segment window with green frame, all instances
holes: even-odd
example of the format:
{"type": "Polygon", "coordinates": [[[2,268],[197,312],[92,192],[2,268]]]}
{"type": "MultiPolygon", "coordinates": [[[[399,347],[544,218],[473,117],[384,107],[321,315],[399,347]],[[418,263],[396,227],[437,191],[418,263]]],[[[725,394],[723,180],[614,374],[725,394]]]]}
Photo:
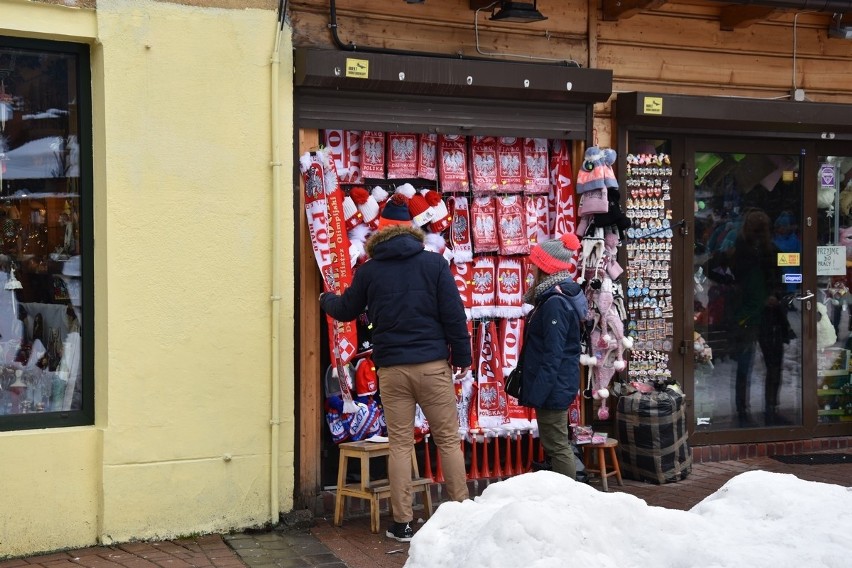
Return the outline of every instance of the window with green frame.
{"type": "Polygon", "coordinates": [[[88,45],[0,36],[0,431],[92,424],[94,419],[92,312],[92,220],[91,81],[88,45]]]}

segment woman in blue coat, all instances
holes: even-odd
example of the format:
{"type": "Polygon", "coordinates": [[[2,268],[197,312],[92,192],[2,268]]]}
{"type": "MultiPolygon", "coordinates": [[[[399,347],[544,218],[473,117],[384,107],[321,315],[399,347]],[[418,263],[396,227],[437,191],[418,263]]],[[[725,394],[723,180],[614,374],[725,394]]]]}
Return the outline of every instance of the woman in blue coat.
{"type": "Polygon", "coordinates": [[[581,245],[576,235],[569,233],[560,238],[543,242],[532,249],[529,259],[537,268],[534,286],[527,293],[525,301],[535,306],[527,318],[524,344],[522,405],[535,408],[541,442],[554,470],[575,480],[576,472],[573,450],[569,440],[567,410],[579,392],[581,341],[581,326],[588,310],[586,298],[580,287],[571,277],[569,271],[575,265],[570,261],[581,245]]]}

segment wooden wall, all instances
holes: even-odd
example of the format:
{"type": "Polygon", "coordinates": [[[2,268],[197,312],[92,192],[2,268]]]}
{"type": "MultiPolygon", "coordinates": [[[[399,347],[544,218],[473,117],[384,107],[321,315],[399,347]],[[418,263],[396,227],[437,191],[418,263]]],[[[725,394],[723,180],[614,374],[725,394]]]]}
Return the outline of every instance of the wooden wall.
{"type": "MultiPolygon", "coordinates": [[[[549,20],[530,24],[498,23],[489,21],[485,10],[479,16],[479,51],[500,56],[483,55],[477,51],[473,11],[468,0],[427,0],[420,4],[409,4],[402,0],[337,0],[338,34],[342,42],[364,47],[483,57],[513,61],[536,60],[512,57],[505,54],[578,61],[582,66],[613,69],[613,92],[638,90],[697,95],[742,96],[768,99],[789,97],[792,87],[804,88],[808,101],[852,104],[852,41],[827,37],[831,14],[801,12],[797,18],[792,10],[764,10],[768,14],[724,32],[720,23],[726,3],[694,0],[650,3],[656,6],[613,21],[604,20],[600,0],[538,0],[538,8],[549,20]],[[794,72],[794,42],[796,47],[794,72]]],[[[299,0],[289,3],[295,45],[335,48],[329,27],[329,0],[299,0]]],[[[611,102],[595,108],[595,125],[599,144],[610,145],[611,102]]]]}

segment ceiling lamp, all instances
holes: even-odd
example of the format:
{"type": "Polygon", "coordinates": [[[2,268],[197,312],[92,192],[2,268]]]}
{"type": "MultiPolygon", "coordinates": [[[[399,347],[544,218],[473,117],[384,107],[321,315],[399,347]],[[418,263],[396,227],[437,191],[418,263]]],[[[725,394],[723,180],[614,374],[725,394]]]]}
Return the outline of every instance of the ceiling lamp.
{"type": "Polygon", "coordinates": [[[491,20],[505,22],[528,23],[546,20],[547,18],[537,10],[537,0],[535,0],[531,3],[527,2],[518,2],[503,0],[500,3],[500,9],[490,17],[491,20]]]}

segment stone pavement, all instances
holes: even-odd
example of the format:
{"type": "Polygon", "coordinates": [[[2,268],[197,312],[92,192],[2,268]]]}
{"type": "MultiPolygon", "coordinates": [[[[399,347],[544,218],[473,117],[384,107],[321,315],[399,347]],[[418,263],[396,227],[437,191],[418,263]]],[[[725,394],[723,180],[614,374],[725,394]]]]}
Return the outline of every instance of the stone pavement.
{"type": "MultiPolygon", "coordinates": [[[[331,510],[324,516],[315,518],[315,524],[309,529],[285,528],[281,526],[269,531],[249,531],[237,534],[203,536],[162,542],[141,542],[81,549],[23,558],[0,561],[0,568],[244,568],[294,568],[315,566],[341,568],[401,568],[407,559],[408,545],[370,533],[368,510],[352,506],[341,528],[333,526],[331,510]]],[[[687,479],[662,486],[626,480],[621,488],[610,478],[610,490],[634,494],[651,505],[686,510],[717,490],[731,478],[746,471],[758,469],[793,474],[802,479],[852,487],[852,464],[811,465],[785,464],[767,456],[740,460],[696,464],[687,479]]],[[[480,494],[488,484],[480,482],[473,489],[473,494],[480,494]]],[[[382,528],[390,521],[386,512],[382,517],[382,528]]],[[[599,482],[593,478],[592,485],[600,488],[599,482]]],[[[841,453],[849,450],[834,450],[841,453]]]]}

